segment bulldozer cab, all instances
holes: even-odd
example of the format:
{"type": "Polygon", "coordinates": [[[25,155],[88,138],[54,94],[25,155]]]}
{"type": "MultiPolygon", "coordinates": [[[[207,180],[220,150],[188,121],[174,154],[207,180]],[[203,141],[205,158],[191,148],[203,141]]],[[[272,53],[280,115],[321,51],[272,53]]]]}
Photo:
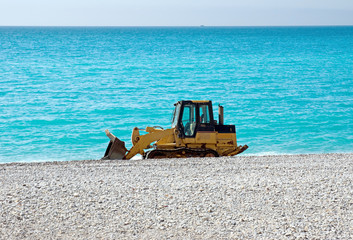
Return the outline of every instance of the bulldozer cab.
{"type": "Polygon", "coordinates": [[[215,125],[213,117],[212,102],[210,101],[180,101],[175,104],[175,109],[173,114],[172,123],[172,128],[177,128],[182,138],[191,138],[195,137],[196,133],[199,131],[215,131],[215,125]]]}

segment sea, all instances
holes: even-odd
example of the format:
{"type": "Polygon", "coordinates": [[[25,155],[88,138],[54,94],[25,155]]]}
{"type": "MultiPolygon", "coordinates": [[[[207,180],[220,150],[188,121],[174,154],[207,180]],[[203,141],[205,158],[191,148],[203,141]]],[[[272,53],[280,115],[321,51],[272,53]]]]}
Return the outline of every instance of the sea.
{"type": "Polygon", "coordinates": [[[213,100],[214,115],[218,117],[218,104],[224,106],[225,124],[236,124],[238,145],[248,144],[249,148],[242,155],[310,154],[321,153],[353,153],[353,26],[305,27],[201,27],[0,27],[0,163],[99,159],[103,156],[109,141],[103,130],[108,129],[126,143],[127,149],[132,146],[130,137],[133,127],[159,126],[166,128],[170,127],[174,104],[180,100],[213,100]]]}

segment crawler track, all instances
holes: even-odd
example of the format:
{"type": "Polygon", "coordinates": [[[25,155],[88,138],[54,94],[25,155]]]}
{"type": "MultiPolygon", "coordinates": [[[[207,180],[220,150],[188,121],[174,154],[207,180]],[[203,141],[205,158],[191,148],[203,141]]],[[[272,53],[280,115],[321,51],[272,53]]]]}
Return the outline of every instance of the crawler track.
{"type": "Polygon", "coordinates": [[[144,157],[145,159],[160,158],[179,158],[200,157],[219,157],[219,154],[215,151],[211,149],[199,149],[181,148],[177,148],[179,149],[163,150],[157,150],[157,149],[147,152],[145,156],[144,157]]]}

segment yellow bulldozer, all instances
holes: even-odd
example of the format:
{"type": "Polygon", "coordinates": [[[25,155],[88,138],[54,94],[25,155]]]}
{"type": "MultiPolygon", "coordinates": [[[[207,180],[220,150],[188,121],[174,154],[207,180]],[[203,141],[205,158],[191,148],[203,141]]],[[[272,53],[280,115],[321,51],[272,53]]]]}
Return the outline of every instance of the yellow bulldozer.
{"type": "Polygon", "coordinates": [[[120,140],[107,130],[105,131],[110,140],[108,146],[102,159],[119,159],[128,160],[138,154],[142,155],[144,159],[159,158],[176,158],[199,157],[208,157],[231,156],[236,155],[246,150],[248,146],[237,145],[235,125],[224,125],[224,112],[223,107],[219,105],[219,117],[218,124],[213,116],[212,101],[202,101],[184,100],[176,102],[172,120],[172,124],[170,129],[164,129],[158,126],[148,127],[144,129],[134,128],[132,134],[132,146],[130,150],[126,149],[124,142],[120,140]],[[140,136],[141,129],[147,133],[140,136]]]}

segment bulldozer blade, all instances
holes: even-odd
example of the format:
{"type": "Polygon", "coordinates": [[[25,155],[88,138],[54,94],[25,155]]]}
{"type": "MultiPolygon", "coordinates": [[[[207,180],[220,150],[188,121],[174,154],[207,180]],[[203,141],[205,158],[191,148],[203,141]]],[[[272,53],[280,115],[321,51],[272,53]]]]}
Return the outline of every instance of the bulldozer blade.
{"type": "Polygon", "coordinates": [[[111,139],[105,152],[105,153],[104,157],[100,160],[120,160],[124,159],[125,156],[127,151],[128,151],[125,146],[125,142],[122,141],[116,137],[115,137],[113,141],[111,139]]]}

